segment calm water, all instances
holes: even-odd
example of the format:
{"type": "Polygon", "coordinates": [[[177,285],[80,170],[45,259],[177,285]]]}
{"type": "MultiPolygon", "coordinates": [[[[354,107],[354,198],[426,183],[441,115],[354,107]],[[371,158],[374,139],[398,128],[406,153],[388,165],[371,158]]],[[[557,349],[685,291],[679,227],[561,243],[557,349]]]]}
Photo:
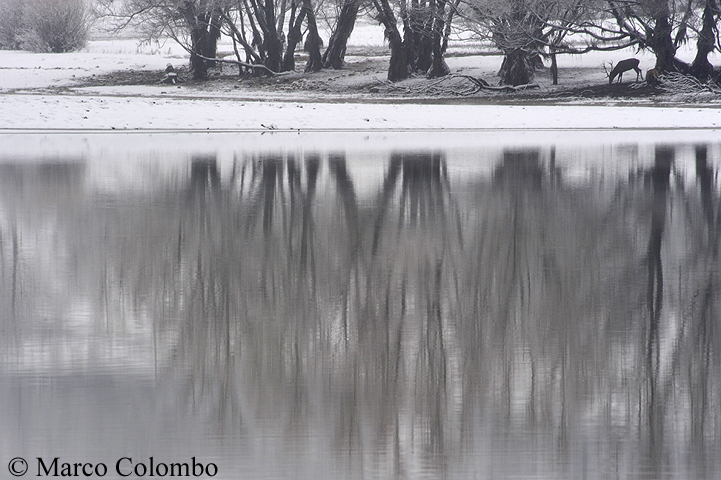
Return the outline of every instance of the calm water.
{"type": "Polygon", "coordinates": [[[721,144],[718,139],[681,144],[619,142],[515,144],[458,137],[449,142],[366,138],[305,141],[305,136],[220,136],[10,136],[2,139],[24,147],[0,156],[0,469],[17,456],[27,459],[30,477],[72,463],[104,464],[109,479],[122,474],[162,476],[174,462],[225,479],[261,478],[640,479],[721,479],[721,261],[721,144]]]}

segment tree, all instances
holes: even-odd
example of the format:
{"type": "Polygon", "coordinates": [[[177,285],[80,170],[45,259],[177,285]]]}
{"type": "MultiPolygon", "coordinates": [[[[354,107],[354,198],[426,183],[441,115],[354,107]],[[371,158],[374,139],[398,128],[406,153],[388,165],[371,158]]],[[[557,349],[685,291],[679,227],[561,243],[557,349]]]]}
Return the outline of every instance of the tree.
{"type": "Polygon", "coordinates": [[[690,68],[690,73],[699,78],[705,79],[713,74],[713,68],[708,59],[708,55],[716,49],[716,39],[718,35],[718,29],[717,24],[721,11],[717,0],[705,0],[702,16],[702,27],[698,33],[697,44],[697,52],[690,68]]]}
{"type": "Polygon", "coordinates": [[[113,0],[100,0],[103,14],[120,20],[119,29],[132,24],[148,39],[155,39],[167,35],[183,46],[190,55],[190,64],[194,79],[201,80],[207,78],[207,69],[219,61],[235,63],[254,72],[274,73],[294,68],[293,53],[302,36],[301,30],[302,22],[306,20],[308,27],[308,38],[306,45],[311,57],[306,71],[318,71],[322,66],[320,48],[322,42],[317,31],[314,9],[311,0],[292,1],[290,8],[289,36],[284,58],[284,38],[282,27],[286,12],[286,2],[282,1],[280,6],[273,0],[132,0],[121,4],[113,0]],[[223,33],[232,39],[237,60],[221,60],[216,58],[218,40],[223,33]],[[245,59],[241,58],[241,48],[245,54],[245,59]]]}
{"type": "Polygon", "coordinates": [[[101,15],[116,20],[115,28],[119,30],[128,26],[133,26],[148,40],[160,38],[166,36],[176,41],[190,54],[190,65],[194,80],[202,80],[207,78],[207,68],[212,66],[223,21],[226,17],[231,5],[225,0],[129,0],[125,2],[119,2],[115,0],[98,0],[98,10],[101,15]]]}
{"type": "Polygon", "coordinates": [[[709,75],[711,71],[707,56],[715,48],[719,8],[716,0],[608,0],[603,4],[599,4],[599,11],[594,21],[590,22],[591,28],[583,28],[584,33],[595,29],[595,35],[599,40],[624,39],[642,49],[652,50],[656,57],[655,69],[658,73],[669,72],[693,73],[695,75],[709,75]],[[698,32],[697,53],[693,69],[675,56],[678,48],[689,39],[689,32],[698,32]],[[702,11],[701,17],[697,14],[702,11]]]}
{"type": "Polygon", "coordinates": [[[217,4],[211,4],[201,1],[190,1],[186,0],[178,4],[178,8],[189,28],[191,44],[189,49],[191,70],[195,80],[202,80],[207,78],[207,68],[212,65],[212,60],[207,59],[216,57],[217,41],[220,35],[221,7],[217,4]]]}
{"type": "Polygon", "coordinates": [[[464,0],[463,15],[470,29],[483,39],[490,40],[503,53],[504,57],[499,73],[501,83],[515,86],[530,83],[534,77],[536,69],[543,65],[542,56],[550,56],[554,83],[557,83],[556,55],[562,53],[578,53],[577,49],[564,42],[568,34],[577,32],[575,26],[583,24],[588,18],[591,3],[580,0],[513,0],[509,2],[494,0],[464,0]]]}
{"type": "Polygon", "coordinates": [[[418,72],[425,74],[431,78],[451,73],[444,58],[448,37],[451,31],[450,27],[458,2],[451,3],[446,0],[430,0],[426,1],[410,0],[397,0],[397,6],[403,26],[403,36],[398,27],[394,7],[386,0],[372,0],[377,12],[377,18],[384,27],[391,51],[388,79],[392,81],[402,80],[408,77],[411,73],[418,72]]]}

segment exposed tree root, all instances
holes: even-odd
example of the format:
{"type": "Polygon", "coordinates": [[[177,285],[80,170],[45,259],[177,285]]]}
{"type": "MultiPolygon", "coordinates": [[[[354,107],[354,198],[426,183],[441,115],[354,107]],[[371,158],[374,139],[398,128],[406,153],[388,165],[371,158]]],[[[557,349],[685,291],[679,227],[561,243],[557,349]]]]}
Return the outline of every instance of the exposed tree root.
{"type": "Polygon", "coordinates": [[[467,75],[451,74],[421,85],[405,85],[386,81],[381,83],[390,90],[400,91],[407,94],[424,95],[439,95],[470,96],[476,94],[482,90],[500,92],[513,93],[529,89],[540,88],[538,84],[531,84],[515,86],[492,86],[482,79],[467,75]]]}

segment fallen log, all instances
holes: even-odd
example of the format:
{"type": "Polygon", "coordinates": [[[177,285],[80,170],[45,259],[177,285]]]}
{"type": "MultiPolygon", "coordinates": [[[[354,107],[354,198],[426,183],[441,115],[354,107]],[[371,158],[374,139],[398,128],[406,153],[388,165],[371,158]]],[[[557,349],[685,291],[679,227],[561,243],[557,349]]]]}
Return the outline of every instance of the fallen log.
{"type": "Polygon", "coordinates": [[[526,84],[515,86],[508,85],[494,86],[491,85],[485,80],[467,75],[460,75],[456,74],[452,76],[468,79],[478,88],[470,94],[476,93],[481,90],[499,91],[503,92],[512,93],[529,89],[541,88],[538,84],[526,84]]]}

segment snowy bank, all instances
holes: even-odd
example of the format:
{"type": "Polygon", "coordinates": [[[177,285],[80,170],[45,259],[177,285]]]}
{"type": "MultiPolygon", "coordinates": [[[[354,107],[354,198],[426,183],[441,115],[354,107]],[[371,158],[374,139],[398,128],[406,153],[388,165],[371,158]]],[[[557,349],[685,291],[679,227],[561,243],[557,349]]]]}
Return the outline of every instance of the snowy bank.
{"type": "MultiPolygon", "coordinates": [[[[161,72],[167,63],[182,64],[185,60],[181,53],[168,47],[157,48],[150,53],[136,50],[128,40],[115,42],[95,41],[83,52],[61,55],[0,51],[0,129],[6,132],[33,130],[150,130],[313,131],[514,130],[626,130],[685,129],[715,131],[721,124],[720,104],[694,105],[656,105],[651,101],[633,105],[625,102],[570,102],[496,105],[491,100],[484,103],[471,101],[418,103],[379,98],[369,100],[350,95],[325,96],[321,93],[296,92],[291,95],[273,91],[249,91],[241,84],[230,92],[206,90],[186,85],[176,87],[163,85],[83,87],[78,79],[101,75],[120,70],[144,70],[161,72]]],[[[449,58],[455,71],[482,76],[490,75],[497,68],[498,58],[485,56],[449,58]]],[[[586,62],[580,71],[591,84],[603,84],[602,68],[590,65],[609,55],[595,52],[581,57],[566,56],[561,58],[570,66],[586,62]]],[[[615,57],[620,58],[630,52],[614,52],[615,57]]],[[[643,57],[643,63],[649,64],[652,59],[643,57]]]]}

